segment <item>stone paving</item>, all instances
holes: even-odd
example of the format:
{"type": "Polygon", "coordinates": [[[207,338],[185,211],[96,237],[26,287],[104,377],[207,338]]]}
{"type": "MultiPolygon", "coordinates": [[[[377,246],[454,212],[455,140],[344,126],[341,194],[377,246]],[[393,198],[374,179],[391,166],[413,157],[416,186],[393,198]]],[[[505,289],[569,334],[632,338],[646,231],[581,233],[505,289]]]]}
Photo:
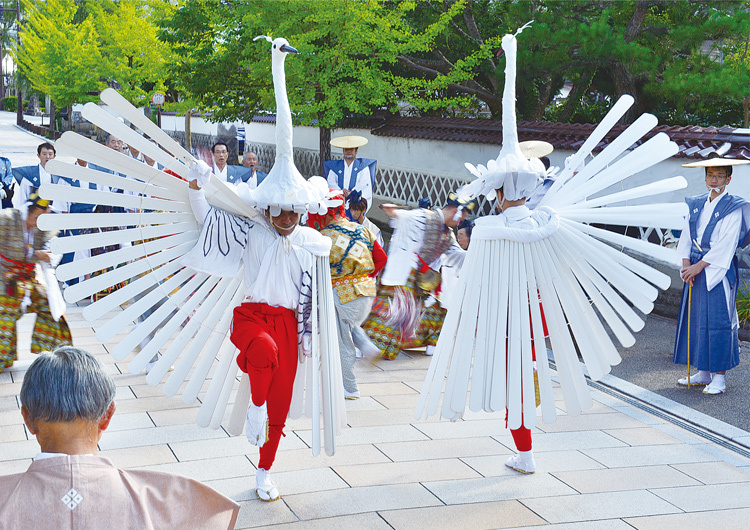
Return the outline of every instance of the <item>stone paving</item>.
{"type": "MultiPolygon", "coordinates": [[[[203,481],[242,504],[237,528],[434,528],[520,528],[542,526],[554,529],[622,529],[745,528],[750,517],[750,460],[699,435],[702,430],[725,434],[738,444],[750,445],[750,434],[609,376],[607,383],[686,419],[694,426],[683,428],[607,393],[593,390],[595,406],[579,417],[566,417],[562,401],[558,401],[561,417],[552,425],[541,424],[532,432],[538,471],[533,475],[520,475],[503,466],[514,445],[501,414],[467,413],[462,421],[414,420],[413,412],[430,359],[418,353],[402,354],[393,362],[360,363],[355,367],[363,398],[347,402],[348,420],[334,457],[313,457],[309,448],[311,435],[309,419],[289,422],[272,472],[283,496],[280,501],[265,504],[256,498],[253,489],[257,450],[242,437],[229,437],[224,430],[201,429],[194,424],[199,405],[163,396],[160,388],[147,386],[144,376],[127,373],[128,358],[118,363],[108,354],[123,334],[102,345],[75,305],[67,313],[75,344],[92,352],[107,366],[117,382],[117,413],[101,441],[100,452],[120,467],[156,469],[179,473],[203,481]]],[[[28,352],[34,316],[26,315],[19,323],[20,359],[10,371],[0,374],[0,475],[25,471],[40,448],[23,426],[17,398],[26,368],[34,357],[28,352]]],[[[9,156],[14,165],[34,164],[39,138],[14,127],[15,115],[0,112],[0,155],[9,156]]]]}
{"type": "MultiPolygon", "coordinates": [[[[123,335],[101,345],[79,307],[71,307],[67,315],[76,345],[90,350],[104,363],[117,382],[117,413],[100,443],[100,454],[109,458],[119,467],[164,470],[200,479],[243,505],[237,528],[272,527],[317,528],[519,528],[544,525],[554,529],[581,528],[685,528],[709,525],[713,528],[743,528],[750,515],[750,459],[594,389],[595,406],[579,417],[565,416],[563,401],[557,401],[561,416],[551,425],[540,424],[532,433],[538,470],[535,475],[521,475],[503,466],[514,445],[501,414],[467,413],[462,421],[414,420],[413,412],[430,359],[418,352],[409,352],[390,362],[358,363],[356,370],[363,398],[347,402],[348,422],[339,439],[336,455],[312,457],[310,422],[304,419],[289,422],[272,472],[283,496],[272,504],[256,499],[253,487],[257,450],[242,437],[229,437],[224,430],[201,429],[194,424],[199,405],[163,396],[160,388],[147,386],[144,375],[127,374],[128,359],[117,363],[108,353],[123,335]]],[[[19,322],[21,358],[11,370],[0,375],[0,474],[25,471],[39,447],[23,426],[17,397],[25,371],[32,359],[29,348],[33,315],[27,315],[19,322]]]]}

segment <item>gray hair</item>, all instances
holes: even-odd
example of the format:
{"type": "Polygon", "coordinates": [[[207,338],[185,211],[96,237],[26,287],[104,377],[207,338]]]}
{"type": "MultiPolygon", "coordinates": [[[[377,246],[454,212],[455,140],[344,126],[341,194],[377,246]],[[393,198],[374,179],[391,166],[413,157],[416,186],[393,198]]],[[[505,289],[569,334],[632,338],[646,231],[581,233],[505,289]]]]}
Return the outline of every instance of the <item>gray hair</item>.
{"type": "Polygon", "coordinates": [[[91,354],[81,349],[70,346],[63,346],[50,353],[46,352],[42,354],[33,362],[25,375],[20,394],[21,405],[29,412],[31,421],[60,422],[70,422],[80,418],[88,421],[97,422],[103,417],[114,399],[116,387],[113,379],[105,370],[102,364],[91,354]]]}

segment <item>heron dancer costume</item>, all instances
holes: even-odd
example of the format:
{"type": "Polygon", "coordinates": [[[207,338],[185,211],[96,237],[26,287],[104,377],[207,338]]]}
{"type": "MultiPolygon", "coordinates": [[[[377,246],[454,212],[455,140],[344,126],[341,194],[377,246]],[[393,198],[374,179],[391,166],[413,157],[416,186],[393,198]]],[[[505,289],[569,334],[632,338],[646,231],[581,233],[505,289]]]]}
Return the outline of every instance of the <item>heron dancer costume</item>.
{"type": "MultiPolygon", "coordinates": [[[[189,190],[185,181],[73,133],[65,133],[56,146],[62,151],[131,178],[57,162],[53,170],[67,176],[136,193],[115,193],[50,185],[41,190],[43,196],[123,207],[133,212],[42,217],[47,226],[76,229],[92,226],[135,226],[115,232],[72,236],[57,242],[62,251],[101,246],[105,237],[140,243],[58,268],[58,278],[63,281],[116,263],[129,263],[66,289],[63,295],[72,303],[128,278],[133,281],[83,309],[87,320],[108,319],[94,331],[101,341],[108,341],[153,307],[159,307],[113,348],[112,355],[118,360],[126,359],[149,334],[154,336],[127,366],[132,373],[140,373],[159,350],[162,354],[145,379],[156,386],[174,365],[163,387],[165,395],[175,395],[187,381],[181,396],[186,403],[194,403],[210,371],[214,372],[197,418],[199,426],[220,427],[241,365],[252,374],[242,373],[227,428],[229,434],[241,434],[251,397],[256,404],[268,400],[269,440],[261,452],[261,466],[271,466],[286,415],[293,418],[308,414],[312,419],[312,452],[316,456],[324,445],[327,455],[335,452],[335,435],[345,423],[344,400],[328,254],[331,242],[310,228],[298,227],[282,238],[261,211],[276,216],[285,211],[322,213],[332,204],[324,197],[328,189],[323,178],[304,179],[293,164],[291,111],[286,96],[284,66],[285,52],[294,51],[283,38],[272,41],[272,71],[277,104],[276,163],[266,179],[254,191],[242,184],[236,190],[208,172],[192,156],[111,88],[101,93],[102,101],[157,143],[153,143],[97,105],[87,103],[82,112],[85,118],[127,142],[174,174],[204,182],[200,191],[189,190]],[[139,296],[138,300],[113,316],[110,311],[139,296]],[[229,338],[233,316],[236,328],[231,338],[244,350],[240,353],[229,338]],[[265,318],[274,333],[257,323],[265,318]],[[257,346],[266,356],[264,361],[255,356],[257,346]]],[[[278,492],[266,473],[256,473],[256,492],[267,501],[278,497],[278,492]]]]}
{"type": "Polygon", "coordinates": [[[36,227],[27,228],[27,209],[33,205],[45,209],[49,208],[49,201],[40,199],[35,189],[31,191],[29,201],[20,210],[11,208],[2,209],[0,216],[0,374],[17,359],[17,321],[25,313],[36,313],[36,321],[32,333],[31,352],[36,354],[64,345],[72,345],[71,333],[64,317],[65,305],[54,275],[54,264],[61,256],[52,259],[52,264],[41,261],[34,255],[37,250],[48,249],[50,240],[57,235],[57,231],[44,231],[36,227]]]}
{"type": "MultiPolygon", "coordinates": [[[[671,227],[680,226],[686,210],[683,204],[632,206],[612,204],[686,187],[685,178],[677,177],[589,199],[612,185],[676,153],[678,149],[662,132],[624,156],[619,156],[657,124],[653,116],[643,115],[573,177],[573,171],[592,151],[633,102],[631,96],[622,97],[565,168],[532,214],[526,207],[508,208],[507,213],[478,220],[415,412],[416,418],[437,413],[442,391],[445,390],[440,415],[453,421],[462,418],[470,386],[469,409],[492,412],[506,410],[510,430],[536,426],[536,411],[532,343],[539,359],[538,374],[542,421],[554,422],[556,413],[550,369],[546,361],[541,300],[567,413],[574,416],[593,404],[577,354],[582,355],[592,379],[599,379],[621,360],[603,325],[604,321],[623,346],[634,344],[632,332],[643,328],[644,322],[629,305],[649,314],[659,289],[669,287],[670,277],[617,250],[624,247],[658,259],[677,263],[674,250],[594,227],[586,223],[671,227]]],[[[458,192],[473,197],[483,194],[492,197],[501,186],[508,201],[529,196],[529,175],[544,173],[539,160],[526,161],[518,147],[515,112],[516,35],[507,35],[501,40],[507,63],[503,107],[503,145],[498,157],[484,166],[466,165],[477,178],[458,192]]]]}

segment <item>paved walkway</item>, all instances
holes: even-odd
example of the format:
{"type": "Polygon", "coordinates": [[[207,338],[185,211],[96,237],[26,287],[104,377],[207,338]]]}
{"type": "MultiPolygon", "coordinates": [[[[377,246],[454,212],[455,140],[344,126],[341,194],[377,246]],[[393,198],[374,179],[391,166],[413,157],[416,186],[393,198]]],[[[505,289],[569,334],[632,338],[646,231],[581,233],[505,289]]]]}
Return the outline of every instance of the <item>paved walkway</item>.
{"type": "MultiPolygon", "coordinates": [[[[553,425],[540,425],[533,434],[538,473],[524,477],[503,466],[514,446],[500,414],[468,413],[463,421],[414,421],[413,412],[430,359],[420,354],[402,354],[394,362],[358,363],[356,370],[363,399],[347,403],[349,427],[342,432],[335,457],[312,457],[309,445],[311,434],[309,420],[290,421],[273,469],[283,499],[266,504],[255,498],[253,487],[257,450],[242,437],[229,437],[224,430],[201,429],[193,424],[200,404],[186,405],[181,399],[163,397],[160,388],[147,386],[144,376],[127,374],[127,360],[116,363],[108,353],[123,335],[101,345],[76,306],[68,314],[75,344],[93,352],[105,363],[117,382],[117,412],[99,447],[118,467],[139,467],[174,472],[200,479],[241,503],[242,507],[238,528],[270,526],[304,528],[501,528],[549,525],[553,528],[740,528],[750,519],[750,459],[700,436],[699,429],[681,427],[610,395],[594,390],[595,407],[579,417],[564,416],[564,403],[558,402],[561,415],[553,425]]],[[[23,426],[17,399],[24,373],[32,357],[28,351],[33,316],[25,316],[21,323],[21,358],[12,370],[0,375],[0,474],[26,470],[39,447],[23,426]]]]}

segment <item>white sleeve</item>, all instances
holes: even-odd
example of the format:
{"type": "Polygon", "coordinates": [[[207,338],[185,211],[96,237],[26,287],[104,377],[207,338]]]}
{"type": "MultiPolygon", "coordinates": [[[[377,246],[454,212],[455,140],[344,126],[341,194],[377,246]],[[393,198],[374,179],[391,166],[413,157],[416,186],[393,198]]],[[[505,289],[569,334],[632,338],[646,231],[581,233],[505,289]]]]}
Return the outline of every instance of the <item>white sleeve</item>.
{"type": "Polygon", "coordinates": [[[682,230],[677,248],[678,259],[690,259],[691,247],[692,243],[690,235],[689,216],[685,218],[684,226],[682,230]]]}
{"type": "Polygon", "coordinates": [[[730,266],[736,250],[742,221],[742,216],[741,209],[738,208],[718,222],[711,236],[710,242],[711,248],[702,259],[710,264],[705,268],[707,285],[708,290],[711,290],[722,281],[730,266]]]}
{"type": "Polygon", "coordinates": [[[193,189],[189,189],[189,196],[192,209],[194,216],[201,226],[202,226],[211,207],[205,197],[205,192],[203,189],[197,190],[193,189]]]}
{"type": "Polygon", "coordinates": [[[331,170],[329,170],[327,177],[327,181],[330,189],[340,189],[339,185],[338,184],[338,178],[335,172],[331,170]]]}
{"type": "Polygon", "coordinates": [[[372,181],[369,167],[367,167],[358,173],[356,182],[355,189],[361,192],[363,198],[365,198],[368,202],[368,210],[372,203],[372,181]]]}

